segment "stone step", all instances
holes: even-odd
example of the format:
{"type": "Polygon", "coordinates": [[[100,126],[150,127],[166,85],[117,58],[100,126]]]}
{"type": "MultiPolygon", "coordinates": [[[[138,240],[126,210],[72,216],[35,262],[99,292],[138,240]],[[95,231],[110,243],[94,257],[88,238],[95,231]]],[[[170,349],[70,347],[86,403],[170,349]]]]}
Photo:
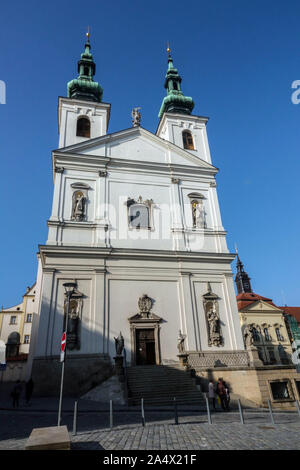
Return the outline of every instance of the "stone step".
{"type": "Polygon", "coordinates": [[[127,368],[128,387],[129,395],[128,404],[141,404],[141,397],[146,405],[163,405],[172,406],[175,396],[178,403],[194,403],[198,406],[202,406],[206,403],[200,390],[196,386],[195,379],[191,377],[189,373],[182,369],[178,366],[174,367],[166,366],[135,366],[127,368]]]}

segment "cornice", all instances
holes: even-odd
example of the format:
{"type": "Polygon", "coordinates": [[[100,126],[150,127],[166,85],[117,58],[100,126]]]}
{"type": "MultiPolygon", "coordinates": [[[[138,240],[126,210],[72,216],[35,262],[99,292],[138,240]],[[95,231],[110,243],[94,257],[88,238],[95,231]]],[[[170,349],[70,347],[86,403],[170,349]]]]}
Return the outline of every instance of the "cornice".
{"type": "Polygon", "coordinates": [[[119,158],[113,158],[105,156],[98,156],[74,153],[67,153],[54,150],[52,159],[53,173],[57,167],[67,169],[90,172],[99,173],[99,171],[106,171],[113,170],[124,171],[129,170],[137,173],[146,172],[150,172],[153,174],[163,174],[172,178],[183,178],[185,175],[192,178],[204,176],[209,176],[213,178],[217,174],[218,170],[214,167],[209,168],[202,166],[193,167],[188,165],[160,162],[148,162],[119,158]]]}
{"type": "Polygon", "coordinates": [[[54,256],[70,258],[75,257],[100,258],[114,258],[147,259],[162,259],[178,261],[205,261],[212,262],[212,261],[229,264],[235,259],[235,254],[227,253],[195,252],[163,250],[136,249],[132,248],[114,248],[100,247],[68,246],[44,245],[39,245],[39,250],[42,256],[54,256]]]}

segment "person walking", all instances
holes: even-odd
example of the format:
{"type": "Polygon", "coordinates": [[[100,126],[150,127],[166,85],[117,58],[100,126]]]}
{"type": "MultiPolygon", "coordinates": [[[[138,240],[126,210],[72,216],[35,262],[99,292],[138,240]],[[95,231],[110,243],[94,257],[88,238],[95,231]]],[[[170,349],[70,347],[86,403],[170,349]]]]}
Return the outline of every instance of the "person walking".
{"type": "Polygon", "coordinates": [[[214,410],[216,410],[215,399],[215,389],[214,384],[212,380],[210,380],[208,387],[208,395],[209,401],[212,405],[214,410]]]}
{"type": "Polygon", "coordinates": [[[28,405],[29,407],[31,397],[33,392],[34,383],[31,377],[26,383],[25,389],[25,393],[26,405],[28,405]]]}
{"type": "Polygon", "coordinates": [[[220,399],[221,406],[224,411],[226,410],[226,390],[224,386],[223,380],[220,378],[219,377],[217,385],[216,392],[220,399]]]}
{"type": "Polygon", "coordinates": [[[224,381],[223,380],[223,384],[225,388],[226,398],[226,410],[229,411],[230,409],[229,404],[230,406],[230,393],[229,388],[226,382],[224,381]]]}
{"type": "Polygon", "coordinates": [[[20,380],[18,380],[13,389],[11,395],[13,399],[13,408],[19,407],[19,400],[22,389],[22,386],[20,380]]]}

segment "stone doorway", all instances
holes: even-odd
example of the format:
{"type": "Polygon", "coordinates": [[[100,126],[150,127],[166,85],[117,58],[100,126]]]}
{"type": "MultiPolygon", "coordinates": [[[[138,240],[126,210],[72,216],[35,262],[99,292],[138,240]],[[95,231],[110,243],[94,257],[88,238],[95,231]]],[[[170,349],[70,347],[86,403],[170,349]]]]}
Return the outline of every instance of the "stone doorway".
{"type": "Polygon", "coordinates": [[[160,323],[163,319],[155,314],[151,311],[153,300],[145,294],[139,298],[138,304],[140,312],[128,319],[130,324],[131,338],[131,365],[157,365],[161,364],[160,339],[160,323]]]}
{"type": "Polygon", "coordinates": [[[155,354],[156,348],[155,341],[154,328],[150,328],[144,329],[135,329],[136,337],[136,365],[156,365],[156,352],[155,354]]]}

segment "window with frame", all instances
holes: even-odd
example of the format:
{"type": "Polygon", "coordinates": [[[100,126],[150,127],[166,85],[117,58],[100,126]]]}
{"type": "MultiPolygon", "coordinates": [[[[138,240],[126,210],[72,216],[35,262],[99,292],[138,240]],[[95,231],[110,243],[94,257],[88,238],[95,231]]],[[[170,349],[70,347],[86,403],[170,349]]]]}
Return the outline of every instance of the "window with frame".
{"type": "Polygon", "coordinates": [[[276,400],[284,400],[291,399],[288,383],[288,381],[280,381],[276,382],[270,382],[270,386],[272,393],[273,399],[276,400]]]}
{"type": "Polygon", "coordinates": [[[280,328],[276,327],[278,328],[275,328],[275,331],[277,338],[278,341],[284,341],[284,339],[280,331],[280,328]]]}
{"type": "Polygon", "coordinates": [[[30,342],[30,335],[24,335],[24,344],[29,344],[30,342]]]}
{"type": "Polygon", "coordinates": [[[182,132],[183,145],[184,149],[193,150],[195,150],[194,145],[194,143],[192,135],[190,131],[186,130],[182,132]]]}
{"type": "Polygon", "coordinates": [[[265,327],[263,331],[264,331],[265,340],[269,342],[273,340],[272,339],[270,335],[267,327],[265,327]]]}
{"type": "Polygon", "coordinates": [[[259,342],[260,341],[260,337],[258,331],[256,327],[253,327],[252,331],[253,337],[253,339],[255,342],[259,342]]]}
{"type": "Polygon", "coordinates": [[[133,198],[128,198],[127,202],[128,214],[128,222],[129,228],[133,228],[138,229],[142,228],[147,229],[151,229],[151,209],[153,201],[149,200],[143,201],[141,195],[136,202],[133,198]]]}
{"type": "Polygon", "coordinates": [[[26,319],[26,323],[31,323],[32,321],[32,314],[27,314],[26,319]]]}
{"type": "Polygon", "coordinates": [[[269,358],[269,362],[272,364],[278,363],[277,362],[276,357],[273,349],[268,349],[269,358]]]}
{"type": "Polygon", "coordinates": [[[78,136],[90,138],[90,121],[88,117],[83,116],[78,118],[77,123],[76,136],[78,136]]]}
{"type": "Polygon", "coordinates": [[[17,324],[17,316],[11,316],[10,319],[10,324],[13,325],[17,324]]]}

